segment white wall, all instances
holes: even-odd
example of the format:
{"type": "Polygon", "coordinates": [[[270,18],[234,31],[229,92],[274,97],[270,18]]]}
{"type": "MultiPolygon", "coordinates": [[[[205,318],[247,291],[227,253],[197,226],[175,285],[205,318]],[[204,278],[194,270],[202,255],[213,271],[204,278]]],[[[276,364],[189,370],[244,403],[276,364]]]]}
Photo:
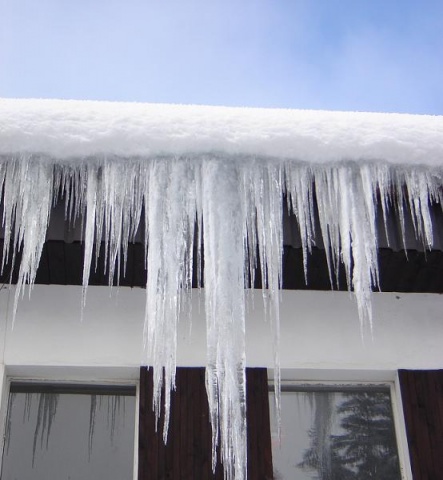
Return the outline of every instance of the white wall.
{"type": "MultiPolygon", "coordinates": [[[[41,377],[62,380],[137,380],[140,364],[145,363],[142,350],[142,338],[145,300],[145,290],[124,288],[110,290],[105,287],[89,287],[86,306],[81,322],[81,287],[35,286],[30,299],[26,297],[20,302],[14,326],[12,326],[12,310],[14,289],[0,288],[0,383],[2,403],[0,410],[0,427],[5,421],[7,392],[3,378],[9,376],[41,377]]],[[[443,368],[443,296],[432,294],[374,294],[374,335],[362,342],[355,304],[347,293],[283,291],[281,307],[281,339],[280,352],[284,378],[303,380],[345,380],[377,381],[394,380],[398,368],[424,369],[443,368]]],[[[186,317],[179,323],[178,364],[184,366],[204,365],[206,360],[203,294],[194,291],[193,297],[192,330],[186,317]]],[[[264,320],[261,295],[258,291],[253,302],[248,302],[247,333],[247,365],[272,367],[272,343],[269,325],[264,320]]],[[[411,478],[407,454],[404,426],[396,413],[400,449],[407,478],[411,478]]],[[[401,412],[401,398],[396,394],[397,411],[401,412]]]]}
{"type": "MultiPolygon", "coordinates": [[[[443,296],[432,294],[374,294],[374,339],[367,338],[362,342],[355,304],[346,292],[283,291],[281,307],[281,364],[284,369],[297,369],[308,377],[324,370],[360,371],[364,370],[392,372],[399,368],[443,368],[443,296]]],[[[69,286],[36,286],[28,300],[28,295],[20,302],[15,322],[12,328],[12,308],[14,291],[3,288],[0,292],[0,364],[6,365],[8,373],[30,371],[28,366],[81,367],[110,368],[114,375],[122,367],[122,375],[136,375],[139,365],[143,363],[142,338],[145,298],[145,289],[122,288],[110,290],[106,287],[89,287],[86,308],[81,322],[81,288],[69,286]]],[[[199,293],[195,292],[193,296],[192,332],[186,317],[179,323],[178,364],[185,366],[204,365],[206,360],[203,300],[199,301],[199,293]]],[[[261,293],[250,303],[247,321],[247,363],[252,366],[272,366],[272,342],[268,323],[264,322],[261,293]]]]}

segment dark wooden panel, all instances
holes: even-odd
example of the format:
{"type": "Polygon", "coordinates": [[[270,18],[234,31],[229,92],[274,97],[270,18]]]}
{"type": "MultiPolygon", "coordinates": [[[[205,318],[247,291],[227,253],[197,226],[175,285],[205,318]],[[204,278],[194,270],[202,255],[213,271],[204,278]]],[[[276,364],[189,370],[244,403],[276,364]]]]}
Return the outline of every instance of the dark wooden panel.
{"type": "Polygon", "coordinates": [[[128,265],[127,268],[126,281],[128,282],[128,286],[134,287],[141,286],[146,286],[146,282],[147,276],[145,266],[145,262],[144,245],[139,243],[133,243],[129,245],[128,265]]]}
{"type": "MultiPolygon", "coordinates": [[[[179,420],[181,425],[180,436],[180,442],[181,478],[195,478],[197,473],[200,470],[196,464],[195,475],[193,470],[194,468],[192,454],[192,444],[194,440],[193,435],[192,422],[195,416],[197,422],[199,413],[195,411],[191,401],[192,387],[190,369],[183,368],[178,372],[177,385],[177,391],[180,395],[180,418],[179,420]]],[[[175,417],[173,421],[178,421],[175,417]]]]}
{"type": "MultiPolygon", "coordinates": [[[[155,478],[158,478],[159,480],[163,480],[168,477],[165,476],[166,472],[166,449],[163,441],[163,437],[164,421],[165,421],[164,414],[164,409],[162,409],[160,417],[157,421],[157,429],[158,435],[156,435],[157,439],[156,443],[157,455],[157,473],[155,478]]],[[[161,404],[164,405],[164,390],[162,393],[161,404]]],[[[151,400],[152,403],[152,397],[151,400]]]]}
{"type": "Polygon", "coordinates": [[[248,480],[254,480],[256,479],[269,480],[273,479],[272,453],[270,423],[269,406],[269,402],[267,370],[263,368],[249,368],[246,370],[247,392],[247,416],[248,438],[248,480]]]}
{"type": "Polygon", "coordinates": [[[180,479],[184,480],[199,479],[223,480],[223,471],[220,464],[217,468],[216,474],[212,474],[211,459],[211,445],[212,440],[204,378],[204,368],[178,368],[176,374],[176,390],[172,393],[171,404],[171,413],[167,445],[163,443],[162,434],[164,415],[163,409],[158,424],[158,432],[155,431],[155,416],[152,410],[152,371],[144,367],[141,370],[140,401],[139,480],[180,479]]]}
{"type": "Polygon", "coordinates": [[[148,437],[150,429],[149,426],[149,421],[150,417],[148,404],[150,395],[149,393],[150,384],[148,374],[148,370],[144,368],[141,368],[140,373],[139,407],[139,422],[138,459],[138,478],[143,478],[144,474],[148,471],[148,457],[149,453],[148,444],[149,439],[148,437]]]}
{"type": "Polygon", "coordinates": [[[46,242],[43,247],[41,256],[35,282],[38,284],[49,284],[49,265],[48,250],[46,242]]]}
{"type": "MultiPolygon", "coordinates": [[[[189,480],[199,479],[206,480],[223,480],[223,468],[219,461],[214,475],[212,471],[212,436],[209,418],[209,410],[205,386],[205,375],[204,368],[178,368],[176,375],[176,391],[172,393],[171,412],[167,445],[165,446],[162,439],[163,413],[159,423],[158,433],[155,429],[155,418],[152,409],[152,370],[142,367],[140,379],[139,480],[156,479],[189,480]]],[[[266,369],[247,369],[248,429],[248,463],[249,467],[248,480],[264,480],[272,478],[272,466],[267,377],[266,369]]]]}
{"type": "Polygon", "coordinates": [[[104,249],[102,244],[94,245],[92,256],[91,265],[89,275],[89,285],[107,285],[108,281],[104,271],[104,249]],[[96,259],[97,247],[99,250],[99,256],[97,261],[96,259]]]}
{"type": "MultiPolygon", "coordinates": [[[[168,437],[167,455],[166,456],[168,460],[168,470],[172,471],[171,479],[175,479],[180,478],[181,459],[179,454],[180,450],[180,442],[181,422],[179,421],[181,409],[181,396],[177,390],[172,394],[171,401],[171,419],[169,427],[170,429],[168,437]]],[[[176,378],[176,383],[182,381],[180,380],[181,374],[176,372],[179,379],[176,378]]]]}
{"type": "Polygon", "coordinates": [[[67,284],[70,285],[82,284],[83,272],[84,254],[84,250],[83,245],[79,242],[72,242],[74,243],[65,244],[65,268],[66,274],[67,284]]]}
{"type": "Polygon", "coordinates": [[[441,480],[443,471],[443,370],[425,371],[414,371],[400,370],[399,375],[404,412],[412,470],[414,480],[441,480]]]}
{"type": "MultiPolygon", "coordinates": [[[[380,277],[380,290],[384,292],[400,292],[443,293],[443,252],[438,250],[427,252],[409,250],[406,257],[405,251],[394,251],[390,249],[379,249],[378,254],[380,277]]],[[[66,243],[60,239],[45,242],[36,279],[37,284],[81,285],[83,272],[84,245],[79,242],[66,243]]],[[[319,248],[314,248],[308,258],[308,276],[306,284],[303,269],[302,249],[285,246],[283,252],[283,288],[291,290],[331,290],[326,261],[325,251],[319,248]]],[[[145,287],[147,275],[145,265],[144,244],[131,242],[128,246],[128,261],[125,275],[121,272],[119,282],[120,286],[145,287]]],[[[104,259],[105,246],[102,241],[97,267],[95,265],[95,247],[94,249],[89,281],[89,285],[108,285],[108,274],[104,259]]],[[[13,267],[10,262],[6,265],[0,278],[0,283],[10,283],[11,267],[13,270],[12,283],[16,283],[21,255],[19,251],[13,267]]],[[[347,290],[344,268],[340,268],[338,287],[334,284],[334,289],[347,290]]],[[[194,257],[193,288],[197,287],[197,263],[194,257]]],[[[261,275],[257,269],[254,288],[261,288],[261,275]]],[[[115,277],[112,284],[118,284],[115,277]]],[[[0,249],[4,242],[0,239],[0,249]]]]}
{"type": "Polygon", "coordinates": [[[260,478],[258,476],[260,469],[260,461],[258,449],[258,441],[260,434],[259,418],[261,406],[258,377],[255,370],[253,371],[248,371],[247,380],[247,423],[248,435],[247,450],[248,466],[247,471],[249,480],[250,479],[260,478]]]}
{"type": "Polygon", "coordinates": [[[53,241],[51,242],[47,242],[46,248],[47,248],[49,272],[49,284],[57,284],[66,285],[68,279],[66,273],[65,243],[62,241],[53,241]]]}

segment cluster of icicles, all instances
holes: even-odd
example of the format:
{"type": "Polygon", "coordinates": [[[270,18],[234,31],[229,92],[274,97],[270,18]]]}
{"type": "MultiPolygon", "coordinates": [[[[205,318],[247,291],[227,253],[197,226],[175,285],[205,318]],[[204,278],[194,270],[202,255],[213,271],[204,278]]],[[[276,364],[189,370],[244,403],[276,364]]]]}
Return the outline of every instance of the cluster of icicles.
{"type": "Polygon", "coordinates": [[[316,239],[321,238],[326,250],[331,286],[335,283],[339,267],[345,270],[349,290],[354,292],[363,333],[372,329],[371,292],[378,284],[376,213],[379,205],[386,220],[389,209],[395,210],[404,229],[404,210],[410,210],[416,235],[430,248],[433,238],[429,207],[430,202],[442,203],[442,173],[439,169],[371,163],[339,162],[335,164],[307,164],[279,159],[219,156],[136,158],[92,158],[60,161],[34,156],[0,158],[0,175],[3,191],[3,222],[5,235],[3,265],[14,259],[20,249],[22,253],[15,298],[14,314],[25,284],[34,284],[52,206],[60,197],[66,201],[66,221],[82,218],[85,248],[83,282],[85,295],[90,271],[97,259],[93,258],[94,244],[105,240],[107,268],[110,283],[125,270],[128,244],[140,228],[144,229],[147,275],[146,311],[144,337],[147,364],[154,366],[154,409],[160,411],[161,391],[165,386],[165,440],[167,435],[170,399],[175,377],[178,316],[186,305],[186,292],[191,291],[193,275],[204,285],[207,337],[206,381],[213,435],[213,449],[219,448],[227,480],[246,479],[245,289],[254,285],[254,274],[260,269],[265,302],[273,332],[277,405],[279,401],[279,290],[281,286],[283,241],[282,222],[285,201],[297,220],[302,241],[305,275],[310,250],[316,239]],[[314,229],[318,215],[319,231],[314,229]]]}

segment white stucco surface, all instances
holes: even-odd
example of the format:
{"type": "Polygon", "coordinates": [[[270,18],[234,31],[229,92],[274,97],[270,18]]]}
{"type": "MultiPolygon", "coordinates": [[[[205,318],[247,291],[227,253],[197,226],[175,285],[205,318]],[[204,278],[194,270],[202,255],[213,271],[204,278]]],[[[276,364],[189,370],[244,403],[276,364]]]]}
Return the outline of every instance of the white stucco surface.
{"type": "MultiPolygon", "coordinates": [[[[443,351],[441,347],[443,336],[443,295],[387,293],[374,295],[374,336],[362,341],[355,304],[348,294],[340,292],[283,291],[281,307],[281,337],[280,354],[282,369],[296,369],[308,377],[311,371],[314,377],[321,371],[381,371],[392,372],[400,368],[443,368],[443,351]]],[[[137,371],[140,364],[146,363],[142,348],[145,290],[124,288],[110,290],[105,287],[89,287],[86,308],[81,322],[81,288],[69,286],[36,286],[30,296],[21,301],[13,328],[11,311],[13,292],[5,288],[0,291],[1,328],[0,355],[8,372],[32,373],[37,366],[57,367],[58,372],[87,372],[88,368],[121,370],[122,375],[137,371]]],[[[254,301],[248,302],[246,341],[247,364],[251,366],[273,366],[270,326],[264,319],[261,294],[257,291],[254,301]]],[[[184,366],[206,365],[205,326],[202,303],[199,307],[199,295],[196,291],[193,296],[192,326],[186,317],[179,322],[178,364],[184,366]]]]}
{"type": "MultiPolygon", "coordinates": [[[[283,291],[281,307],[281,341],[280,350],[283,379],[320,381],[324,380],[351,381],[393,381],[398,368],[421,369],[443,369],[443,351],[441,347],[443,336],[443,296],[432,294],[406,294],[386,293],[374,295],[374,335],[363,342],[361,337],[356,306],[349,294],[340,292],[283,291]]],[[[100,381],[126,381],[137,382],[140,363],[145,363],[142,346],[145,290],[125,288],[110,290],[105,287],[89,287],[86,308],[81,322],[81,288],[70,286],[39,286],[35,287],[30,298],[26,297],[20,303],[14,327],[12,328],[12,301],[14,292],[4,288],[0,291],[0,383],[2,387],[1,424],[5,419],[7,398],[6,377],[18,377],[59,380],[100,381]]],[[[265,322],[260,292],[256,293],[254,301],[248,301],[247,328],[247,362],[249,366],[273,367],[270,326],[265,322]]],[[[194,291],[193,300],[192,329],[187,318],[182,319],[179,326],[178,351],[178,364],[182,366],[203,366],[206,362],[204,309],[199,307],[199,293],[194,291]]],[[[406,478],[411,478],[403,420],[398,415],[397,421],[398,439],[406,478]]],[[[401,400],[398,391],[394,399],[397,411],[401,411],[401,400]]]]}

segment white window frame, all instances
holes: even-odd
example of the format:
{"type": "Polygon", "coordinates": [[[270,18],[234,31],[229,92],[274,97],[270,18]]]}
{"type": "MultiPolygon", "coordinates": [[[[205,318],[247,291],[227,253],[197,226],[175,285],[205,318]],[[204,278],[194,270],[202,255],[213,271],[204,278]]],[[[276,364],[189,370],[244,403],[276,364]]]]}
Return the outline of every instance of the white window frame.
{"type": "Polygon", "coordinates": [[[30,367],[12,366],[5,369],[3,380],[0,384],[1,391],[0,400],[0,430],[2,434],[0,437],[0,472],[2,467],[6,422],[10,389],[10,385],[14,382],[38,384],[65,384],[74,385],[127,386],[135,387],[134,444],[133,473],[133,480],[138,480],[138,454],[139,432],[139,407],[140,391],[139,368],[99,367],[101,368],[87,367],[66,367],[62,366],[52,367],[30,367]]]}

